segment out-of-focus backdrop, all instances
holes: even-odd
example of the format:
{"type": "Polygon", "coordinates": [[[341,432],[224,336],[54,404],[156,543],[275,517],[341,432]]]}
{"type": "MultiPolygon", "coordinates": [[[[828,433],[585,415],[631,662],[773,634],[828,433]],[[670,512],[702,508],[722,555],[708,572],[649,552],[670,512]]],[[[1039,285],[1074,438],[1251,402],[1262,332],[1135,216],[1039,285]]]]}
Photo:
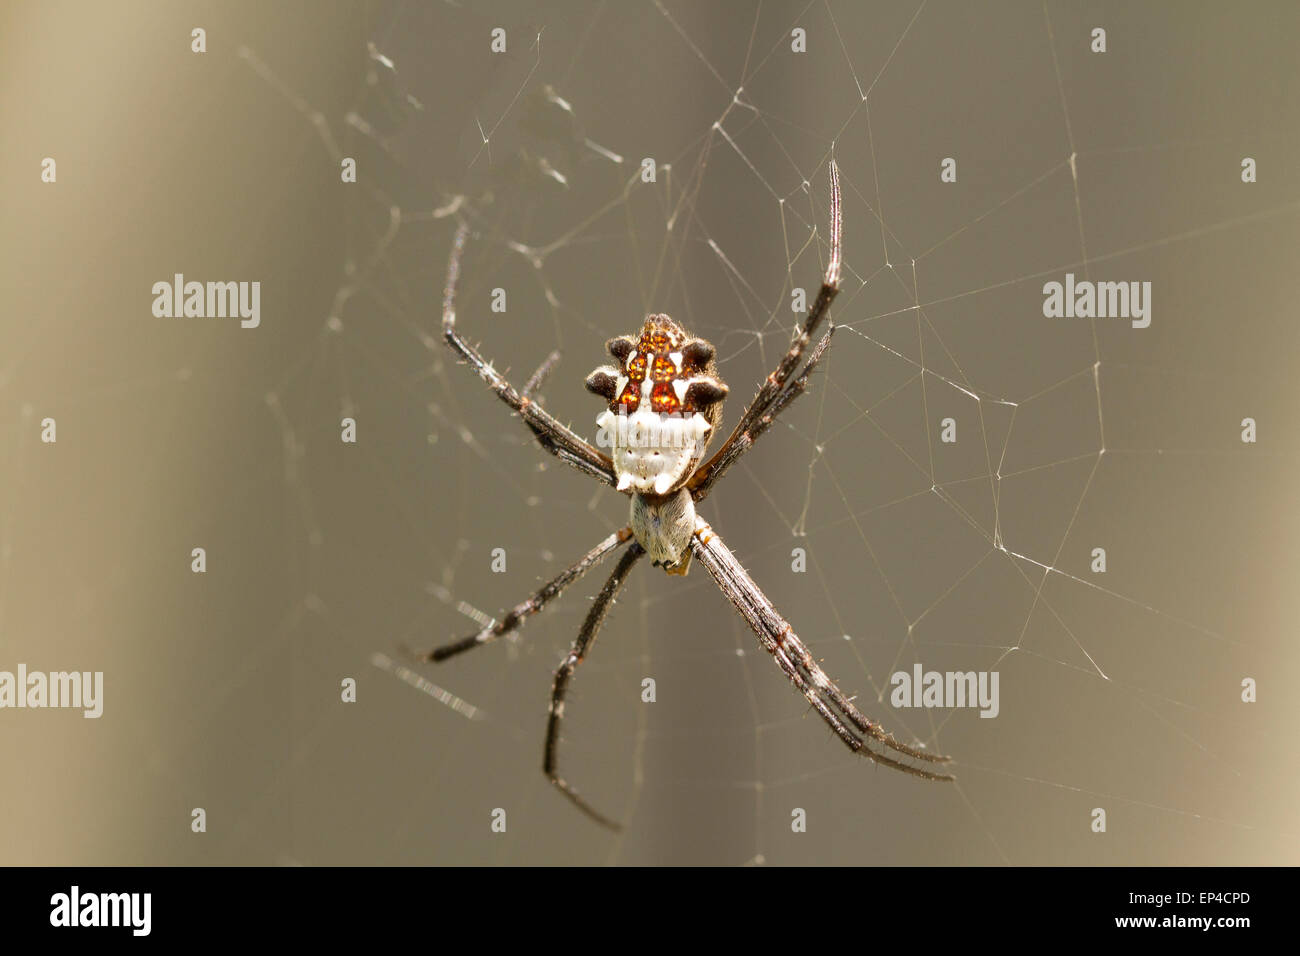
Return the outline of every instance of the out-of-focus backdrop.
{"type": "Polygon", "coordinates": [[[633,3],[19,3],[0,13],[0,669],[103,671],[103,717],[64,710],[0,709],[0,863],[1297,863],[1297,827],[1296,366],[1300,14],[1293,3],[633,3]],[[518,385],[555,349],[563,357],[542,391],[548,408],[590,437],[600,404],[581,388],[606,339],[663,310],[715,342],[730,391],[726,429],[789,342],[794,289],[814,293],[827,253],[828,160],[843,177],[845,277],[834,348],[805,396],[701,507],[838,682],[894,733],[955,756],[956,786],[929,785],[852,758],[788,685],[699,567],[684,580],[639,567],[574,682],[561,757],[567,778],[627,828],[616,838],[577,814],[539,773],[549,681],[609,568],[595,571],[510,641],[431,667],[410,654],[476,631],[626,520],[626,500],[551,458],[438,340],[440,287],[455,223],[469,222],[460,325],[518,385]],[[223,318],[156,318],[152,286],[181,272],[187,280],[260,282],[260,326],[223,318]],[[922,668],[999,673],[999,711],[894,708],[890,677],[922,668]],[[1150,321],[1044,317],[1044,283],[1076,280],[1150,283],[1150,321]]]}

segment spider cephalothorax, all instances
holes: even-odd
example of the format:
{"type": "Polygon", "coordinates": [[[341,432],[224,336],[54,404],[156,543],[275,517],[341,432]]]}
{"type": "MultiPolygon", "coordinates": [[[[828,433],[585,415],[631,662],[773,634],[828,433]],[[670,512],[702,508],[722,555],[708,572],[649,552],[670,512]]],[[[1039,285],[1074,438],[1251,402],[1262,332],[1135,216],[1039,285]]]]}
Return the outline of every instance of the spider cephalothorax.
{"type": "Polygon", "coordinates": [[[599,367],[588,376],[585,387],[610,403],[597,419],[600,432],[596,443],[611,450],[617,490],[632,492],[631,523],[635,537],[656,564],[673,573],[685,574],[689,563],[689,544],[695,521],[694,501],[685,486],[701,460],[718,423],[728,388],[717,376],[714,347],[705,340],[692,337],[666,314],[648,315],[638,338],[619,336],[605,345],[618,364],[599,367]]]}
{"type": "Polygon", "coordinates": [[[519,392],[456,330],[455,293],[468,226],[462,222],[453,241],[443,301],[443,339],[525,423],[544,449],[593,478],[632,496],[630,525],[615,531],[528,598],[477,633],[433,650],[426,659],[438,662],[511,633],[585,573],[621,547],[628,546],[588,612],[576,641],[555,672],[542,767],[549,780],[584,812],[602,824],[618,830],[617,822],[597,812],[558,773],[558,748],[568,686],[633,566],[645,553],[670,573],[684,574],[693,554],[754,632],[785,676],[847,747],[877,763],[930,780],[952,780],[951,776],[902,762],[899,755],[932,764],[950,759],[899,741],[861,712],[827,675],[809,649],[711,528],[695,511],[695,505],[809,385],[809,377],[831,345],[830,305],[839,289],[841,266],[841,219],[838,169],[832,160],[829,167],[831,192],[829,257],[821,288],[783,358],[766,378],[722,445],[707,461],[700,462],[720,418],[727,387],[718,379],[713,345],[690,335],[666,315],[649,315],[638,337],[620,336],[606,343],[617,364],[599,367],[586,379],[586,387],[610,403],[598,419],[601,433],[596,443],[613,451],[608,455],[591,445],[541,407],[533,395],[559,356],[554,352],[519,392]],[[829,326],[807,356],[812,337],[824,320],[829,326]]]}

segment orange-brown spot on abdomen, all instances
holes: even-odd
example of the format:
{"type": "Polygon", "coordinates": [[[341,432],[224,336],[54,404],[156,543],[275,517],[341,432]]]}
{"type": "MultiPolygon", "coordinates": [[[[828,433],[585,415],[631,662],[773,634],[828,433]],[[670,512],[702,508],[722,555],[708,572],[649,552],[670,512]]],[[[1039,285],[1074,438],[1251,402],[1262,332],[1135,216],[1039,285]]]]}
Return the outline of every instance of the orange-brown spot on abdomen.
{"type": "Polygon", "coordinates": [[[679,411],[679,403],[671,383],[654,384],[651,397],[651,409],[656,412],[671,414],[679,411]]]}
{"type": "Polygon", "coordinates": [[[629,382],[625,387],[617,402],[626,409],[629,414],[634,413],[639,405],[640,389],[637,383],[629,382]]]}

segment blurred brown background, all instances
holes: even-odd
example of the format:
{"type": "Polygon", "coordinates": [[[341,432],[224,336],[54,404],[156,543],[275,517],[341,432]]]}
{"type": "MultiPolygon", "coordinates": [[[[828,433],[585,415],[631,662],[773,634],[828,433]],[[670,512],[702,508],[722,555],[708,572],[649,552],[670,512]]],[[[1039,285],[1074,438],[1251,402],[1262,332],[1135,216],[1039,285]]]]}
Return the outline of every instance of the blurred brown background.
{"type": "Polygon", "coordinates": [[[103,670],[106,712],[0,711],[0,863],[120,863],[1297,863],[1296,474],[1297,129],[1296,6],[1278,3],[718,4],[63,4],[20,1],[0,11],[0,284],[0,669],[103,670]],[[544,390],[548,408],[590,436],[598,405],[580,386],[608,339],[665,310],[716,342],[732,395],[726,428],[788,342],[791,285],[814,290],[825,257],[826,165],[832,146],[843,176],[846,271],[835,346],[812,390],[712,496],[703,511],[845,689],[891,729],[957,757],[958,787],[930,786],[850,758],[777,672],[700,568],[683,581],[639,568],[574,683],[562,759],[566,774],[596,805],[628,821],[622,838],[600,831],[549,789],[539,771],[549,679],[611,563],[505,643],[418,673],[483,712],[472,721],[375,665],[474,631],[458,602],[497,615],[625,520],[626,502],[542,454],[496,400],[437,344],[437,307],[457,198],[474,227],[459,310],[464,330],[520,385],[552,348],[564,358],[544,390]],[[1000,671],[1001,714],[896,711],[876,696],[918,660],[928,669],[1000,671]],[[1042,284],[1065,274],[1153,282],[1153,325],[1042,318],[1042,284]],[[260,280],[262,322],[153,318],[151,285],[179,271],[193,280],[260,280]],[[630,183],[643,156],[662,164],[657,184],[630,183]],[[360,183],[340,184],[338,157],[358,159],[360,183]],[[337,440],[342,416],[358,419],[358,444],[337,440]],[[574,126],[544,96],[548,85],[573,108],[574,126]],[[939,183],[939,161],[957,158],[958,183],[939,183]],[[942,418],[958,420],[957,445],[938,442],[942,418]],[[1259,681],[1259,703],[1239,702],[1242,678],[1259,681]],[[1258,160],[1259,182],[1240,182],[1241,157],[1258,160]],[[38,441],[44,417],[58,420],[58,444],[38,441]],[[207,549],[208,573],[190,573],[191,548],[207,549]],[[39,182],[43,157],[57,159],[57,185],[39,182]],[[1246,416],[1260,423],[1257,445],[1238,440],[1246,416]],[[507,313],[488,310],[491,288],[508,290],[507,313]],[[190,833],[191,808],[207,809],[208,832],[190,833]],[[342,678],[358,680],[358,702],[340,703],[342,678]],[[1090,832],[1092,808],[1107,809],[1108,833],[1090,832]],[[206,28],[207,53],[189,52],[193,27],[206,28]],[[1096,26],[1107,30],[1108,53],[1088,52],[1096,26]],[[808,573],[791,573],[793,547],[807,549],[808,573]],[[789,50],[794,26],[807,30],[807,54],[789,50]],[[790,832],[794,807],[808,811],[808,833],[790,832]],[[1107,549],[1107,573],[1090,571],[1092,548],[1107,549]],[[507,53],[488,50],[496,26],[507,30],[507,53]],[[506,834],[488,828],[495,807],[508,811],[506,834]],[[656,679],[657,702],[641,703],[642,678],[656,679]],[[506,574],[488,568],[495,547],[508,552],[506,574]]]}

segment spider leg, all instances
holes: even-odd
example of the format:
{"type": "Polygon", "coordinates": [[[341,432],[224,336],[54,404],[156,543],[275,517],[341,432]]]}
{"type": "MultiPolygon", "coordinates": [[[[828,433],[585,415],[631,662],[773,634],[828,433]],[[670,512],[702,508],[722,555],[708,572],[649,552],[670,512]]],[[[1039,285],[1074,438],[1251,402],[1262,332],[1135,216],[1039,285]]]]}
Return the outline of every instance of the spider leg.
{"type": "Polygon", "coordinates": [[[551,352],[545,361],[541,364],[528,381],[521,393],[522,397],[530,398],[541,386],[545,380],[551,373],[561,357],[561,353],[557,350],[551,352]]]}
{"type": "Polygon", "coordinates": [[[439,662],[458,654],[493,641],[520,628],[528,617],[541,611],[548,603],[619,547],[632,538],[631,527],[626,527],[607,537],[589,552],[499,619],[477,633],[435,649],[422,656],[424,661],[439,662]]]}
{"type": "Polygon", "coordinates": [[[584,472],[610,485],[616,485],[611,459],[586,442],[533,401],[528,392],[537,385],[553,363],[548,359],[521,394],[471,345],[461,337],[456,328],[455,297],[460,268],[460,263],[468,233],[468,224],[462,223],[456,232],[449,258],[443,302],[443,335],[448,346],[470,365],[493,390],[503,402],[516,411],[546,450],[584,472]]]}
{"type": "Polygon", "coordinates": [[[954,779],[951,775],[938,774],[909,765],[886,754],[871,751],[864,740],[848,727],[837,713],[829,707],[792,663],[786,653],[778,647],[772,653],[782,670],[846,746],[856,753],[861,753],[876,763],[929,780],[950,781],[954,779]]]}
{"type": "Polygon", "coordinates": [[[829,347],[835,328],[832,324],[811,354],[807,364],[801,373],[777,398],[766,413],[755,421],[749,430],[724,446],[709,464],[712,470],[695,490],[693,497],[697,502],[706,496],[711,488],[734,462],[739,459],[772,424],[780,413],[792,402],[806,391],[809,377],[829,347]]]}
{"type": "Polygon", "coordinates": [[[566,692],[574,672],[589,650],[617,594],[634,564],[646,552],[635,542],[623,555],[593,604],[572,647],[555,672],[553,684],[544,754],[544,772],[550,781],[583,812],[600,824],[615,831],[622,830],[621,824],[601,814],[589,804],[559,775],[557,758],[560,725],[563,717],[566,692]]]}
{"type": "Polygon", "coordinates": [[[842,257],[841,252],[842,219],[838,167],[832,159],[829,172],[831,189],[830,256],[821,287],[802,328],[796,332],[789,350],[764,382],[722,447],[699,469],[688,484],[696,501],[702,499],[721,476],[753,443],[757,436],[766,430],[766,425],[756,428],[767,416],[773,419],[807,386],[807,375],[830,344],[830,331],[823,337],[803,373],[790,384],[790,377],[839,290],[842,257]]]}
{"type": "Polygon", "coordinates": [[[936,763],[947,762],[950,758],[918,749],[898,741],[877,723],[867,718],[824,672],[805,645],[707,523],[698,518],[692,544],[693,551],[728,599],[741,614],[787,677],[847,746],[880,764],[930,780],[953,780],[951,776],[914,767],[886,754],[871,750],[863,736],[888,749],[914,759],[936,763]]]}

